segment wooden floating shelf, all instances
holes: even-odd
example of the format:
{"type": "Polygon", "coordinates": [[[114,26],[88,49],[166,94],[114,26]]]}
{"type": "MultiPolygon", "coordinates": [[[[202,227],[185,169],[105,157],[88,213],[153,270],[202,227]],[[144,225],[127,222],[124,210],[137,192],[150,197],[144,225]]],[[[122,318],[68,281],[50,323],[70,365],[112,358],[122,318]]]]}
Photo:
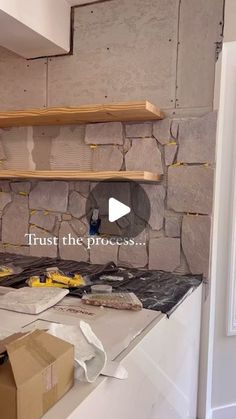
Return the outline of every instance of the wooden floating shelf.
{"type": "Polygon", "coordinates": [[[135,181],[152,182],[160,181],[162,177],[161,175],[152,172],[144,171],[91,171],[29,171],[7,170],[0,170],[0,179],[28,179],[63,180],[83,180],[92,181],[113,180],[126,181],[131,180],[135,181]]]}
{"type": "Polygon", "coordinates": [[[163,119],[164,115],[160,109],[147,101],[142,101],[138,102],[130,102],[92,105],[75,107],[60,107],[54,108],[32,109],[14,111],[0,112],[0,128],[23,126],[57,125],[84,124],[99,122],[130,121],[143,121],[163,119]]]}

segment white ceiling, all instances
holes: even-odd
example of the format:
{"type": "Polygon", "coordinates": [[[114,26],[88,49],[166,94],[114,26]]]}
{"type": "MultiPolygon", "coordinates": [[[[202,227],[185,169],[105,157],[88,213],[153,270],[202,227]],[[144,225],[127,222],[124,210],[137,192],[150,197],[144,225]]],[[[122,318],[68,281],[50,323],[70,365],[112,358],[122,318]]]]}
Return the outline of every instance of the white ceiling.
{"type": "Polygon", "coordinates": [[[98,0],[67,0],[68,3],[72,6],[80,5],[89,3],[93,3],[97,1],[100,1],[98,0]]]}

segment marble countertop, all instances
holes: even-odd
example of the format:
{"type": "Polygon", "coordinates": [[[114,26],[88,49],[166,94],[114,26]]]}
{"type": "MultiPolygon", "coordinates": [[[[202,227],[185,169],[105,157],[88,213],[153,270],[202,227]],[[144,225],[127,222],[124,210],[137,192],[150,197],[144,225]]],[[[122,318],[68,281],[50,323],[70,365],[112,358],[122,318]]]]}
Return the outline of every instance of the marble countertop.
{"type": "MultiPolygon", "coordinates": [[[[0,253],[0,264],[11,263],[18,267],[22,268],[22,272],[0,280],[0,285],[19,288],[25,285],[25,281],[32,275],[38,275],[43,273],[48,266],[56,266],[64,272],[79,272],[83,275],[87,276],[93,284],[104,283],[112,285],[114,291],[127,291],[134,292],[143,303],[144,308],[162,312],[169,315],[178,307],[180,303],[200,285],[202,281],[202,275],[183,275],[153,270],[138,269],[123,267],[118,267],[112,262],[105,265],[93,265],[83,262],[68,261],[57,259],[32,257],[12,254],[0,253]]],[[[71,290],[70,296],[81,297],[84,291],[90,291],[90,285],[82,288],[71,290]]]]}

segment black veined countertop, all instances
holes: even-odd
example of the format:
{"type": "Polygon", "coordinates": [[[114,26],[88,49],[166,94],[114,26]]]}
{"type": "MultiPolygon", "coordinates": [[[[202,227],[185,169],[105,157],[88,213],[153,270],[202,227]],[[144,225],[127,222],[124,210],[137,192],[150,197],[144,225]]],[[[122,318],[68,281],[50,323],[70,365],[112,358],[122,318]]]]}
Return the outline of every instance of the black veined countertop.
{"type": "MultiPolygon", "coordinates": [[[[92,284],[100,283],[113,285],[113,291],[125,291],[134,292],[143,304],[144,308],[155,310],[170,315],[188,295],[192,293],[202,282],[202,275],[180,275],[172,273],[154,270],[139,269],[117,266],[112,262],[102,265],[98,265],[81,262],[63,260],[54,258],[36,257],[17,255],[14,254],[0,253],[0,266],[11,262],[17,267],[21,268],[23,272],[0,279],[0,285],[18,288],[26,286],[26,281],[30,276],[43,274],[47,267],[51,267],[56,266],[65,273],[71,272],[72,273],[78,272],[87,277],[92,284]],[[119,277],[119,280],[110,280],[99,279],[104,275],[108,275],[112,277],[119,277]]],[[[70,295],[77,297],[81,297],[83,293],[90,291],[90,285],[70,290],[70,295]]]]}

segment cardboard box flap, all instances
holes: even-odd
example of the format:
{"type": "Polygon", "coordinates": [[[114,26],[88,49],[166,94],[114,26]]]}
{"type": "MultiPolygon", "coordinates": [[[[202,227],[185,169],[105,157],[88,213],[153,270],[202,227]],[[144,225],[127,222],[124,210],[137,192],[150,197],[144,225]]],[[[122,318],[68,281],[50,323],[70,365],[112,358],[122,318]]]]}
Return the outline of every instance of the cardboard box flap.
{"type": "Polygon", "coordinates": [[[49,365],[53,363],[56,359],[54,355],[46,345],[48,339],[41,339],[44,335],[48,335],[45,332],[37,330],[36,331],[14,340],[6,345],[6,347],[11,365],[16,385],[18,387],[39,373],[46,369],[49,365]]]}
{"type": "Polygon", "coordinates": [[[9,336],[4,339],[0,340],[0,354],[4,353],[7,349],[6,346],[17,339],[18,339],[26,335],[28,333],[22,333],[18,332],[20,333],[16,333],[9,336]]]}

